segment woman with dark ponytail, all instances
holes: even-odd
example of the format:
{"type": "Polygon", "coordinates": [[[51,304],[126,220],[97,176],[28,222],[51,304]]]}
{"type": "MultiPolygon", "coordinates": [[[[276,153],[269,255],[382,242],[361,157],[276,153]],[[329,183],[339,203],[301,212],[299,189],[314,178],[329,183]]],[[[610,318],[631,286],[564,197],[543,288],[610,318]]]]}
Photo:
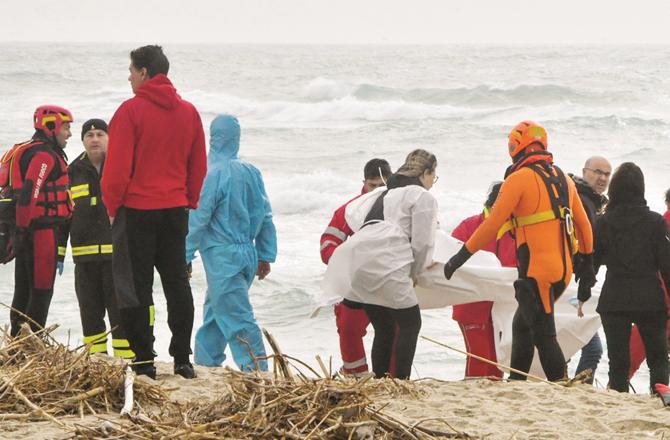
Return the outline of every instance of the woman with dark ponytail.
{"type": "Polygon", "coordinates": [[[609,387],[620,392],[628,392],[628,375],[630,364],[630,337],[632,323],[636,324],[643,341],[650,373],[650,388],[653,393],[655,384],[668,385],[668,341],[666,329],[667,308],[661,283],[661,278],[667,285],[670,281],[670,236],[667,223],[661,215],[649,210],[644,195],[645,188],[643,172],[635,163],[625,162],[613,174],[608,193],[610,199],[606,212],[596,224],[595,235],[595,261],[596,269],[601,265],[607,266],[607,273],[598,304],[597,310],[601,317],[606,337],[609,360],[609,387]]]}

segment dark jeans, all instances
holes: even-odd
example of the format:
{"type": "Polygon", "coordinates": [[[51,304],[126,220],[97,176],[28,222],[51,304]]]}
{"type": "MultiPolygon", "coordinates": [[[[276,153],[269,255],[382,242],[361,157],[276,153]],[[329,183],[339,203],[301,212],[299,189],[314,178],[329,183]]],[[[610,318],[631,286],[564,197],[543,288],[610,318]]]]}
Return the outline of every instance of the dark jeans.
{"type": "Polygon", "coordinates": [[[24,248],[21,252],[16,255],[15,266],[15,284],[12,305],[13,310],[10,311],[11,335],[16,336],[20,329],[20,325],[24,322],[28,322],[33,331],[37,331],[45,326],[52,296],[56,270],[57,254],[56,234],[53,228],[31,230],[24,248]],[[21,313],[25,315],[30,319],[25,318],[21,313]]]}
{"type": "Polygon", "coordinates": [[[113,260],[114,279],[122,323],[131,348],[136,353],[136,361],[153,360],[153,331],[147,311],[153,303],[152,291],[155,267],[160,276],[167,303],[168,323],[172,336],[169,351],[176,363],[187,362],[191,353],[190,345],[194,316],[193,299],[187,273],[185,258],[185,239],[188,228],[188,211],[184,208],[176,208],[152,210],[139,210],[123,207],[117,213],[112,230],[114,247],[113,260]]]}
{"type": "Polygon", "coordinates": [[[647,357],[647,363],[650,370],[650,388],[653,392],[655,383],[668,384],[669,369],[668,359],[667,313],[663,311],[653,312],[619,312],[601,313],[601,318],[606,337],[609,362],[609,387],[620,392],[628,392],[629,385],[628,376],[630,365],[630,341],[631,327],[633,323],[637,326],[642,339],[647,357]]]}
{"type": "Polygon", "coordinates": [[[593,378],[595,377],[595,373],[603,353],[602,343],[598,333],[596,333],[588,343],[584,345],[581,351],[581,355],[575,372],[575,376],[588,369],[592,369],[592,376],[586,383],[593,383],[593,378]]]}
{"type": "Polygon", "coordinates": [[[416,348],[419,331],[421,327],[421,316],[419,306],[403,309],[393,309],[381,306],[365,304],[364,309],[375,331],[371,355],[373,373],[378,378],[385,377],[391,370],[391,358],[394,353],[395,366],[395,377],[399,379],[409,379],[416,348]],[[394,351],[394,339],[395,341],[395,354],[394,351]]]}
{"type": "MultiPolygon", "coordinates": [[[[541,364],[548,381],[558,381],[566,376],[566,361],[557,340],[554,313],[547,314],[541,305],[537,285],[533,279],[528,278],[515,281],[516,297],[519,304],[514,316],[512,329],[513,335],[511,361],[511,367],[526,373],[530,370],[534,355],[534,349],[537,348],[541,364]]],[[[526,380],[526,376],[516,373],[511,373],[509,378],[513,380],[526,380]]]]}

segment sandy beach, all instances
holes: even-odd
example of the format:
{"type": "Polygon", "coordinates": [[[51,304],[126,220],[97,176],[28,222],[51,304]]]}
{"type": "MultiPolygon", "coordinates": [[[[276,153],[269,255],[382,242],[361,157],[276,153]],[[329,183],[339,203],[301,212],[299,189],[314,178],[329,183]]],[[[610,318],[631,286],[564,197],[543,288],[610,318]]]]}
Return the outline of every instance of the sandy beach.
{"type": "MultiPolygon", "coordinates": [[[[670,410],[663,407],[660,399],[646,395],[625,395],[580,384],[570,388],[542,383],[512,383],[483,380],[447,382],[429,379],[412,382],[404,393],[387,381],[369,381],[375,408],[382,408],[385,413],[410,425],[419,422],[423,426],[442,431],[460,432],[473,438],[504,439],[656,439],[670,438],[670,410]]],[[[214,400],[228,389],[223,385],[225,372],[223,368],[197,368],[198,379],[187,380],[171,374],[172,364],[159,362],[157,382],[142,378],[138,380],[161,384],[168,393],[170,402],[181,402],[214,400]]],[[[70,416],[58,418],[67,428],[58,427],[54,422],[30,421],[0,421],[0,439],[71,439],[76,426],[100,426],[105,420],[120,421],[117,414],[97,414],[83,417],[70,416]]]]}

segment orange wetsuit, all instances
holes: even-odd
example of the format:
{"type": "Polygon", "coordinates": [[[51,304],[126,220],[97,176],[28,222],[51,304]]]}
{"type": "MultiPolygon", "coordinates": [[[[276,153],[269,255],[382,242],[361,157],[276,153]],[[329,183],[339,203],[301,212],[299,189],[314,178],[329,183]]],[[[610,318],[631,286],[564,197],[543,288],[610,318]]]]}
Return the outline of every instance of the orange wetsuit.
{"type": "MultiPolygon", "coordinates": [[[[518,268],[520,276],[524,278],[533,278],[537,283],[544,310],[548,314],[552,313],[551,287],[556,286],[554,290],[555,300],[569,283],[573,272],[569,243],[566,239],[561,219],[554,219],[515,228],[517,251],[519,259],[518,268]]],[[[481,225],[465,245],[471,254],[482,249],[496,237],[500,228],[512,217],[520,218],[534,214],[552,210],[552,205],[545,182],[537,172],[528,167],[522,167],[508,176],[504,182],[490,216],[481,225]]],[[[580,253],[589,254],[593,252],[593,239],[591,226],[579,197],[574,183],[570,178],[566,177],[569,206],[574,221],[580,253]]]]}

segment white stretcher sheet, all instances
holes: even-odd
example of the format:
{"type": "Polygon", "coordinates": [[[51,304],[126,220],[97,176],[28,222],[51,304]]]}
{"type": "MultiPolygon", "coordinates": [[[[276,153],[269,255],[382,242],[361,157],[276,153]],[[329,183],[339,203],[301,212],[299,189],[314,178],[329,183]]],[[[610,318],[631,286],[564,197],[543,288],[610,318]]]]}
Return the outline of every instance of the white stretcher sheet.
{"type": "MultiPolygon", "coordinates": [[[[443,264],[460,249],[462,243],[441,231],[437,232],[433,261],[440,263],[419,275],[416,287],[416,293],[421,309],[441,308],[458,304],[487,300],[494,301],[492,316],[498,361],[504,365],[510,365],[512,334],[512,320],[516,307],[513,284],[517,277],[517,271],[513,268],[503,268],[493,253],[486,252],[478,252],[454,274],[451,280],[445,280],[443,273],[443,264]]],[[[555,314],[558,340],[566,359],[571,357],[581,349],[593,336],[601,325],[599,316],[595,311],[600,290],[598,286],[593,288],[592,297],[584,306],[584,318],[578,318],[575,307],[568,300],[577,296],[577,286],[574,280],[555,304],[555,314]]],[[[338,303],[350,288],[348,262],[346,258],[337,258],[339,248],[332,256],[322,283],[321,295],[317,300],[317,309],[312,316],[318,313],[318,308],[338,303]]],[[[536,354],[530,373],[544,377],[538,358],[536,354]]],[[[426,335],[439,339],[439,335],[426,335]]]]}

